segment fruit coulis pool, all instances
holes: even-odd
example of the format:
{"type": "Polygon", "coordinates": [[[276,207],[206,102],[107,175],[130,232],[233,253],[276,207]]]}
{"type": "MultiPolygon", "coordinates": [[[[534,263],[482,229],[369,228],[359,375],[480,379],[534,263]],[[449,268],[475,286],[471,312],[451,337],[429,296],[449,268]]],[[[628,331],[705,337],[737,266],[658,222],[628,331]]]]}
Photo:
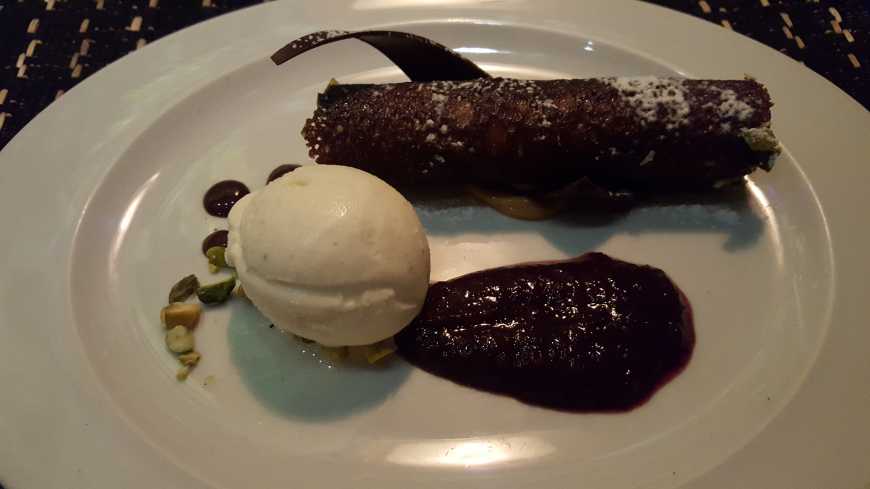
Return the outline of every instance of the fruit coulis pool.
{"type": "Polygon", "coordinates": [[[659,388],[685,367],[691,356],[695,341],[691,309],[686,298],[662,270],[614,259],[601,253],[589,253],[566,261],[523,264],[478,272],[431,285],[423,310],[413,322],[395,337],[399,353],[413,365],[461,384],[506,395],[531,404],[572,411],[623,411],[642,405],[659,388]]]}

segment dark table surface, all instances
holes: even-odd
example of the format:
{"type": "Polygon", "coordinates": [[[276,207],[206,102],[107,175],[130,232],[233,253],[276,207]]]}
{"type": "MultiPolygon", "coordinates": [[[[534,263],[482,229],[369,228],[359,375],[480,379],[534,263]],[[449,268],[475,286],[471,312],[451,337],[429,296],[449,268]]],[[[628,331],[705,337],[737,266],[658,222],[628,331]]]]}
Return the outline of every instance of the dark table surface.
{"type": "MultiPolygon", "coordinates": [[[[161,37],[198,22],[235,10],[263,2],[263,0],[0,0],[0,148],[4,147],[27,122],[66,91],[112,61],[161,37]]],[[[870,107],[870,0],[653,0],[654,3],[693,15],[749,36],[801,62],[830,80],[866,107],[870,107]]]]}
{"type": "MultiPolygon", "coordinates": [[[[25,124],[66,91],[112,61],[161,37],[193,24],[234,10],[264,2],[262,0],[0,0],[0,148],[4,147],[25,124]]],[[[870,107],[870,0],[652,0],[657,4],[696,16],[751,37],[803,63],[837,85],[866,107],[870,107]]]]}

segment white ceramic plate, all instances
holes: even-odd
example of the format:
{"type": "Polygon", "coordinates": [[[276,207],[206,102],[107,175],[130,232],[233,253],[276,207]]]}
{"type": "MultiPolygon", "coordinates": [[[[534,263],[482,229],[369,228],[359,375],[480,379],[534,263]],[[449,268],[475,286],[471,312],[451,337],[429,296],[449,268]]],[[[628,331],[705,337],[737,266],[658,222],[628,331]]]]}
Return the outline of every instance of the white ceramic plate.
{"type": "Polygon", "coordinates": [[[870,390],[870,331],[866,326],[870,238],[862,216],[867,203],[870,115],[824,79],[772,50],[715,26],[647,4],[624,2],[357,0],[338,2],[277,2],[225,16],[170,36],[103,69],[38,116],[0,153],[0,258],[0,480],[10,489],[51,488],[506,487],[859,489],[870,480],[870,390]],[[483,208],[418,209],[431,239],[433,280],[518,261],[560,258],[592,250],[664,268],[686,293],[695,307],[698,344],[688,368],[640,408],[625,414],[570,414],[526,406],[513,400],[464,388],[396,362],[384,370],[327,369],[274,331],[252,308],[241,303],[208,313],[196,335],[205,359],[185,384],[174,380],[175,362],[165,350],[157,315],[169,285],[186,272],[208,276],[198,248],[204,234],[224,224],[201,211],[200,198],[211,182],[234,177],[257,189],[277,163],[309,161],[298,130],[313,107],[315,93],[332,76],[344,82],[402,79],[383,57],[355,40],[329,45],[277,68],[266,57],[297,35],[324,28],[362,29],[376,26],[402,29],[429,36],[463,52],[493,73],[534,78],[668,73],[716,79],[752,75],[767,85],[776,104],[773,123],[787,150],[772,173],[752,175],[745,203],[640,208],[614,222],[582,225],[516,222],[483,208]]]}

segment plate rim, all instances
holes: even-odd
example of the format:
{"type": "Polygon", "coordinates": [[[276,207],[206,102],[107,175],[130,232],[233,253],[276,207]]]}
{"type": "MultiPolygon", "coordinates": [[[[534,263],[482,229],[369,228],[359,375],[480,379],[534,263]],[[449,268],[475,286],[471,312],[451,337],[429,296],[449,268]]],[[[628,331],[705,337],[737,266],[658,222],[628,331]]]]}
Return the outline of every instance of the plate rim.
{"type": "MultiPolygon", "coordinates": [[[[288,0],[243,9],[174,33],[101,69],[34,118],[0,153],[0,165],[13,176],[0,182],[0,221],[21,228],[11,241],[0,244],[0,255],[8,262],[40,263],[43,278],[70,271],[70,246],[85,208],[106,172],[140,134],[174,105],[215,79],[269,54],[276,47],[272,39],[288,40],[311,29],[323,11],[299,13],[298,5],[288,0]],[[65,207],[37,208],[34,216],[21,216],[13,211],[34,199],[23,186],[15,189],[9,182],[28,181],[41,184],[62,184],[65,171],[93,183],[93,188],[64,189],[65,207]],[[146,111],[129,105],[134,92],[151,104],[146,111]],[[24,165],[19,161],[48,161],[56,172],[24,165]],[[97,133],[104,137],[95,148],[82,143],[97,133]],[[124,104],[104,104],[107,95],[118,95],[124,104]],[[46,142],[42,134],[63,134],[46,142]],[[181,60],[200,69],[184,69],[181,60]],[[237,32],[241,38],[225,44],[237,32]],[[294,24],[280,21],[294,17],[294,24]]],[[[859,138],[861,127],[870,127],[870,113],[826,79],[770,48],[706,22],[666,8],[639,2],[592,0],[564,6],[557,0],[484,2],[465,8],[433,7],[423,0],[412,0],[405,9],[344,10],[330,26],[355,26],[448,20],[455,22],[475,20],[528,27],[586,35],[669,66],[701,66],[687,45],[680,48],[680,32],[698,35],[723,57],[712,72],[733,70],[738,61],[727,57],[730,50],[750,55],[753,73],[767,85],[778,102],[774,126],[799,162],[820,160],[827,153],[846,155],[851,165],[844,173],[825,172],[820,164],[801,168],[823,202],[836,261],[847,261],[850,267],[835,267],[834,284],[843,294],[835,314],[856,324],[861,318],[860,278],[870,270],[870,262],[859,255],[870,242],[868,232],[853,232],[860,219],[848,210],[868,202],[861,192],[842,192],[842,183],[858,185],[870,172],[861,167],[861,155],[870,154],[870,142],[859,138]],[[800,136],[810,129],[792,117],[783,122],[784,113],[811,113],[829,141],[802,141],[800,136]],[[654,17],[656,26],[632,25],[633,32],[611,31],[608,16],[624,19],[645,15],[654,17]],[[647,52],[646,46],[671,47],[666,60],[647,52]],[[793,86],[798,79],[815,95],[808,100],[793,86]],[[587,23],[578,26],[576,12],[583,12],[587,23]],[[591,19],[602,20],[599,26],[589,25],[591,19]],[[802,101],[788,106],[783,100],[802,101]],[[661,29],[671,23],[676,29],[661,29]]],[[[60,416],[40,432],[52,440],[60,433],[72,433],[98,443],[106,437],[135,435],[121,413],[113,411],[86,366],[79,365],[64,372],[66,384],[54,392],[38,391],[28,401],[10,406],[11,419],[31,421],[51,414],[51,410],[33,413],[33,404],[62,406],[81,416],[60,416]],[[95,419],[100,407],[118,418],[95,419]],[[61,392],[67,403],[56,404],[61,392]]],[[[817,487],[856,487],[870,480],[870,467],[846,479],[824,480],[825,474],[799,474],[800,469],[811,470],[823,459],[842,464],[849,450],[854,454],[870,448],[870,427],[843,426],[842,419],[831,421],[832,433],[841,434],[839,442],[802,444],[800,434],[788,427],[801,417],[784,411],[766,430],[794,440],[795,453],[775,454],[768,472],[790,470],[791,487],[812,482],[817,487]],[[836,458],[821,449],[835,447],[836,458]],[[855,441],[843,448],[843,439],[855,441]]],[[[100,475],[101,480],[143,481],[132,474],[161,473],[189,487],[212,487],[190,477],[181,469],[167,470],[163,459],[140,440],[125,440],[116,456],[134,465],[100,475]]],[[[28,348],[42,348],[58,356],[38,366],[40,371],[71,363],[84,353],[67,331],[55,337],[40,329],[26,338],[28,348]]],[[[837,350],[832,352],[833,325],[818,361],[850,364],[863,380],[870,380],[870,366],[860,362],[860,349],[849,332],[837,327],[837,350]]],[[[745,479],[757,471],[741,453],[704,477],[706,487],[755,487],[758,481],[745,479]]],[[[870,400],[828,384],[814,367],[800,392],[814,385],[817,392],[829,392],[854,414],[870,406],[870,400]]],[[[62,283],[45,285],[47,299],[57,307],[45,315],[60,323],[71,317],[69,298],[62,283]]],[[[15,293],[3,290],[0,333],[17,319],[30,319],[32,312],[14,304],[15,293]]],[[[4,352],[0,377],[7,386],[15,374],[34,383],[37,379],[20,368],[23,352],[4,352]]],[[[32,471],[10,446],[0,448],[0,478],[32,471]]],[[[815,399],[794,398],[804,404],[804,413],[837,411],[815,399]]],[[[765,451],[761,441],[754,440],[747,449],[765,451]]],[[[366,2],[342,0],[342,7],[352,7],[366,2]]],[[[0,433],[15,430],[0,423],[0,433]]],[[[49,480],[59,482],[60,474],[50,474],[49,480]]],[[[765,486],[782,485],[777,478],[765,486]]],[[[71,441],[56,439],[62,447],[71,441]]]]}

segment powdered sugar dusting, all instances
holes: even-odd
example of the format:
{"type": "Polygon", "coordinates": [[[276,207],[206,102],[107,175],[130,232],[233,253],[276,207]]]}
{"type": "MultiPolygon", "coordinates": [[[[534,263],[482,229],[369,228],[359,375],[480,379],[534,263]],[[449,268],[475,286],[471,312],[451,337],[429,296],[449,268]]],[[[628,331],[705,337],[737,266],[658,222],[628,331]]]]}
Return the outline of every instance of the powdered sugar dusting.
{"type": "Polygon", "coordinates": [[[432,97],[432,101],[436,102],[435,111],[438,117],[442,115],[444,110],[446,101],[448,100],[448,96],[444,94],[438,93],[433,90],[432,97]]]}
{"type": "MultiPolygon", "coordinates": [[[[530,80],[507,78],[479,78],[479,79],[459,81],[447,80],[442,80],[419,84],[414,88],[418,91],[429,91],[432,103],[429,114],[430,118],[422,128],[437,130],[441,135],[446,136],[454,129],[450,124],[444,124],[444,115],[449,105],[462,102],[463,96],[468,97],[477,94],[497,94],[507,96],[517,95],[529,98],[534,108],[526,122],[544,128],[551,127],[560,110],[553,98],[546,98],[540,84],[530,80]]],[[[442,142],[454,147],[460,147],[465,143],[446,138],[442,142]]],[[[415,128],[421,129],[420,124],[415,124],[415,128]]],[[[426,140],[433,144],[435,141],[426,140]]]]}
{"type": "Polygon", "coordinates": [[[350,31],[338,30],[326,30],[324,31],[319,31],[302,37],[296,40],[291,46],[295,48],[298,43],[299,47],[307,48],[312,45],[315,45],[330,39],[341,36],[350,34],[350,31]]]}
{"type": "Polygon", "coordinates": [[[718,112],[721,117],[735,117],[741,121],[746,121],[754,114],[754,108],[739,98],[734,90],[728,89],[720,90],[720,98],[721,102],[718,107],[718,112]]]}
{"type": "Polygon", "coordinates": [[[668,130],[687,125],[690,109],[686,97],[686,92],[682,79],[662,78],[651,76],[644,76],[642,77],[614,77],[602,79],[604,82],[617,89],[622,97],[633,107],[643,123],[647,124],[659,122],[661,117],[668,130]]]}

